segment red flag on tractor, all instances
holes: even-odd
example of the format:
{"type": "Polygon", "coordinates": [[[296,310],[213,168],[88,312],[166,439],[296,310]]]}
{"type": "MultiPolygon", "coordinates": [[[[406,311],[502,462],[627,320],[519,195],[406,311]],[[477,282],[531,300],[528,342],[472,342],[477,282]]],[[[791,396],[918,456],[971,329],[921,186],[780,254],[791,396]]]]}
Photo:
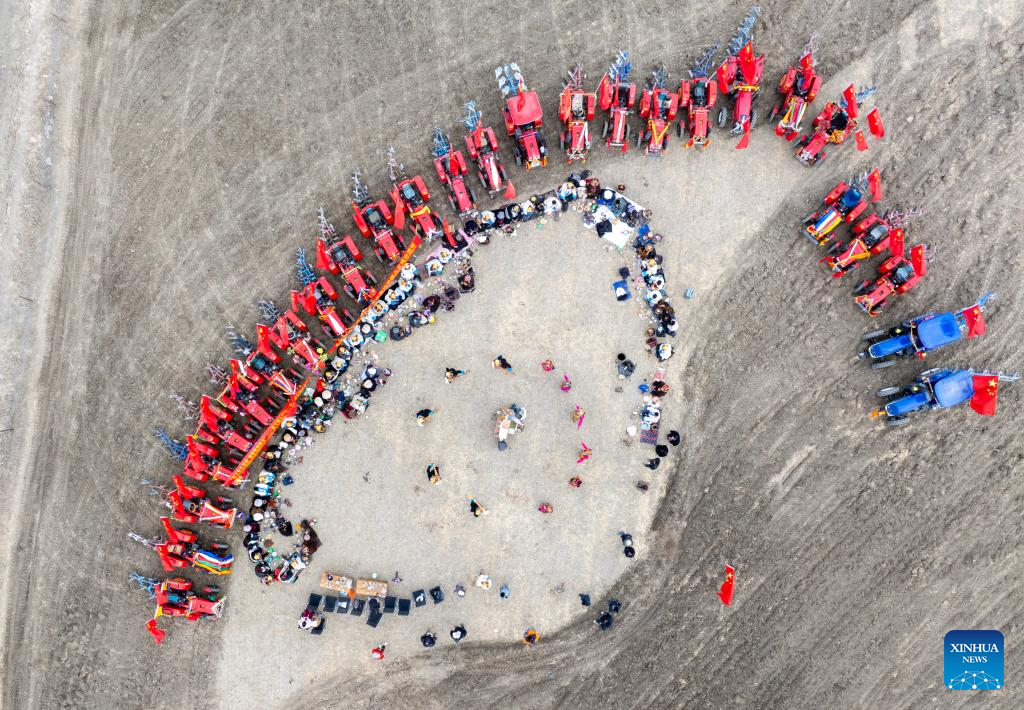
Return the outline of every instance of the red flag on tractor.
{"type": "Polygon", "coordinates": [[[976,305],[962,311],[967,327],[967,338],[984,335],[987,328],[983,313],[980,305],[976,305]]]}
{"type": "Polygon", "coordinates": [[[999,377],[995,375],[974,375],[973,379],[974,393],[969,403],[971,408],[981,416],[994,416],[996,413],[999,377]]]}
{"type": "Polygon", "coordinates": [[[879,112],[878,108],[874,108],[868,115],[867,118],[870,132],[878,139],[884,138],[885,134],[884,126],[879,112]]]}
{"type": "Polygon", "coordinates": [[[734,586],[734,567],[725,564],[726,577],[717,594],[724,605],[730,606],[732,601],[734,586]]]}
{"type": "Polygon", "coordinates": [[[392,192],[392,198],[395,205],[394,218],[393,226],[395,230],[400,230],[404,228],[405,216],[404,203],[400,198],[398,189],[396,186],[392,192]]]}
{"type": "Polygon", "coordinates": [[[855,86],[851,83],[843,92],[843,97],[846,102],[846,112],[851,119],[857,118],[858,114],[858,109],[855,86]]]}
{"type": "Polygon", "coordinates": [[[882,200],[883,195],[880,171],[877,167],[868,175],[868,184],[873,203],[882,200]]]}

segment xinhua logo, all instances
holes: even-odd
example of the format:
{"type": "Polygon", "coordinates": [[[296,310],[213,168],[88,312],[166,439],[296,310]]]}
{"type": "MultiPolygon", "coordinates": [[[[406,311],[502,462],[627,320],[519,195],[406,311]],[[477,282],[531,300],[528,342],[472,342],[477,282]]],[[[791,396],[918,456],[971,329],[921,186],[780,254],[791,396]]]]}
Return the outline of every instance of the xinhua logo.
{"type": "Polygon", "coordinates": [[[946,634],[944,640],[944,674],[945,686],[952,690],[995,690],[1002,688],[1004,677],[1004,638],[1002,632],[995,630],[953,630],[946,634]]]}

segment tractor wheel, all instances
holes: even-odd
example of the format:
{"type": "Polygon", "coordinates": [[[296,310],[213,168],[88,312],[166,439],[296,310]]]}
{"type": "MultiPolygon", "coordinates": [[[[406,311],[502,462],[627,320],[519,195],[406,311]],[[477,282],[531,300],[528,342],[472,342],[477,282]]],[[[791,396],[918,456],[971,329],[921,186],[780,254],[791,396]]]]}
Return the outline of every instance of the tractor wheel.
{"type": "Polygon", "coordinates": [[[753,131],[757,124],[759,116],[758,110],[752,110],[750,118],[750,130],[753,131]]]}
{"type": "Polygon", "coordinates": [[[900,427],[910,423],[909,417],[904,416],[890,419],[885,423],[889,427],[900,427]]]}
{"type": "Polygon", "coordinates": [[[637,133],[635,144],[638,149],[642,146],[644,131],[642,130],[637,133]]]}
{"type": "Polygon", "coordinates": [[[864,280],[854,289],[853,293],[856,297],[864,294],[870,286],[870,280],[864,280]]]}
{"type": "Polygon", "coordinates": [[[864,334],[862,337],[862,341],[869,341],[881,336],[885,334],[886,330],[875,330],[864,334]]]}
{"type": "Polygon", "coordinates": [[[518,147],[514,149],[514,155],[517,166],[521,166],[523,161],[523,157],[518,147]]]}
{"type": "Polygon", "coordinates": [[[467,184],[466,187],[467,192],[473,207],[475,210],[477,200],[474,192],[471,186],[467,184]]]}
{"type": "Polygon", "coordinates": [[[677,125],[677,135],[681,140],[683,136],[683,123],[681,119],[680,121],[677,125]]]}
{"type": "Polygon", "coordinates": [[[342,287],[344,292],[352,301],[357,301],[356,294],[355,290],[350,285],[346,284],[342,287]]]}
{"type": "Polygon", "coordinates": [[[883,369],[894,365],[897,361],[890,359],[876,361],[870,365],[872,369],[883,369]]]}
{"type": "Polygon", "coordinates": [[[454,194],[448,192],[448,199],[451,209],[457,213],[458,211],[454,194]]]}
{"type": "Polygon", "coordinates": [[[566,143],[566,136],[564,132],[560,132],[560,150],[565,151],[566,143]]]}
{"type": "Polygon", "coordinates": [[[775,104],[772,109],[770,113],[769,120],[769,124],[773,123],[778,115],[780,111],[780,106],[777,104],[775,104]]]}
{"type": "Polygon", "coordinates": [[[887,387],[881,389],[877,391],[877,396],[881,398],[888,398],[900,393],[901,389],[898,387],[887,387]]]}
{"type": "Polygon", "coordinates": [[[631,126],[627,124],[625,129],[624,138],[624,144],[628,145],[630,141],[632,130],[631,126]]]}
{"type": "Polygon", "coordinates": [[[720,108],[718,115],[718,125],[720,128],[724,128],[726,124],[728,116],[727,110],[724,106],[720,108]]]}
{"type": "Polygon", "coordinates": [[[605,120],[603,124],[602,133],[601,135],[602,139],[606,139],[610,128],[609,121],[605,120]]]}
{"type": "Polygon", "coordinates": [[[488,185],[486,177],[483,171],[478,171],[478,178],[483,188],[487,189],[488,185]]]}

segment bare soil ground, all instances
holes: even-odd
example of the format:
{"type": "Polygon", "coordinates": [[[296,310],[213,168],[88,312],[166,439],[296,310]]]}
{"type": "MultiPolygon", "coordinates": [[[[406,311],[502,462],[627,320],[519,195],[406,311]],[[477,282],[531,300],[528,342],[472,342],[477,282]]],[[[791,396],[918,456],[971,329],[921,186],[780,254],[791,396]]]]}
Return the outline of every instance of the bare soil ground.
{"type": "MultiPolygon", "coordinates": [[[[654,209],[675,283],[698,286],[672,372],[687,444],[654,519],[645,556],[612,587],[629,606],[614,630],[602,635],[582,616],[532,650],[508,643],[477,644],[424,656],[396,658],[366,674],[349,665],[300,688],[278,705],[450,707],[467,702],[496,707],[1019,707],[1021,596],[1021,392],[1007,388],[995,420],[960,411],[933,414],[901,432],[880,431],[865,418],[877,387],[911,377],[915,364],[870,374],[854,361],[856,341],[871,325],[853,310],[848,284],[829,283],[797,222],[838,179],[875,162],[887,178],[887,204],[928,210],[910,231],[938,247],[927,280],[885,318],[966,304],[986,290],[1000,292],[987,337],[936,358],[941,363],[1024,369],[1018,343],[1022,332],[1020,218],[1011,172],[1023,153],[1020,7],[1013,2],[899,2],[882,4],[766,2],[756,42],[769,56],[766,85],[797,55],[809,31],[819,31],[826,97],[852,81],[876,81],[890,136],[865,155],[842,149],[813,171],[800,169],[781,142],[762,127],[745,154],[734,153],[724,137],[701,156],[674,148],[661,162],[599,155],[590,167],[654,209]],[[948,693],[941,685],[941,636],[953,628],[1001,628],[1008,640],[1005,688],[995,694],[948,693]],[[737,601],[725,610],[713,596],[725,560],[738,569],[737,601]]],[[[150,424],[175,421],[169,391],[202,392],[204,362],[224,359],[223,324],[252,325],[252,298],[285,293],[293,249],[311,242],[311,211],[322,203],[343,222],[348,170],[358,167],[383,189],[383,149],[392,142],[411,168],[427,169],[428,129],[437,123],[459,134],[455,119],[464,100],[476,97],[489,119],[498,119],[492,67],[516,58],[551,110],[564,68],[579,58],[594,80],[617,48],[632,48],[638,71],[663,60],[677,80],[699,46],[727,36],[744,11],[730,5],[556,4],[530,10],[498,4],[396,3],[355,8],[310,1],[267,8],[204,3],[56,2],[28,6],[0,3],[7,34],[2,64],[5,234],[3,416],[4,535],[2,695],[4,707],[222,707],[236,704],[267,670],[274,643],[254,650],[249,675],[223,673],[225,628],[175,626],[167,647],[157,650],[141,629],[144,601],[125,596],[129,569],[156,569],[146,550],[128,545],[127,530],[153,527],[157,510],[137,481],[172,470],[149,436],[150,424]]],[[[562,172],[554,167],[518,180],[522,191],[549,186],[562,172]]],[[[523,301],[542,290],[549,274],[537,267],[524,277],[523,301]]],[[[243,567],[234,588],[252,584],[243,567]]],[[[503,259],[500,241],[485,258],[503,259]]]]}

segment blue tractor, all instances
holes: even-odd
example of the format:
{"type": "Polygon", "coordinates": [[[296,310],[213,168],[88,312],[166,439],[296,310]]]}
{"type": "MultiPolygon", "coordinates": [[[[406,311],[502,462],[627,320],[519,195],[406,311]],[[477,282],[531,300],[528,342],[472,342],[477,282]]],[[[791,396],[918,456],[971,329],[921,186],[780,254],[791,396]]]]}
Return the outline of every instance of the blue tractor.
{"type": "Polygon", "coordinates": [[[958,341],[965,337],[970,338],[985,333],[985,321],[982,314],[988,301],[996,296],[988,292],[973,305],[956,312],[947,312],[923,315],[903,322],[893,328],[866,333],[862,338],[868,347],[859,354],[859,358],[870,360],[872,369],[881,369],[893,365],[898,359],[913,356],[923,359],[927,353],[958,341]]]}
{"type": "Polygon", "coordinates": [[[909,423],[909,416],[913,413],[951,407],[970,401],[972,409],[983,415],[995,414],[995,402],[999,382],[1015,382],[1020,375],[994,372],[975,372],[969,369],[954,370],[945,368],[933,368],[920,373],[908,386],[883,388],[876,394],[887,401],[883,407],[874,410],[871,414],[872,418],[884,417],[887,425],[895,427],[909,423]]]}

